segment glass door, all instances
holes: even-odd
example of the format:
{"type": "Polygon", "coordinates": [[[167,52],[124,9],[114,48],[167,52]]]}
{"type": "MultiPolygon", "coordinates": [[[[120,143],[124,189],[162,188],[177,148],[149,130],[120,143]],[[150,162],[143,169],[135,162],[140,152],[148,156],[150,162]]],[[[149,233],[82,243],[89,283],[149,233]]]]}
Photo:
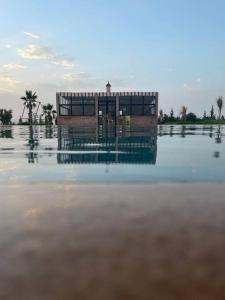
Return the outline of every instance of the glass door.
{"type": "Polygon", "coordinates": [[[98,119],[99,121],[99,125],[115,125],[116,123],[116,97],[101,97],[98,102],[98,111],[99,115],[98,119]]]}

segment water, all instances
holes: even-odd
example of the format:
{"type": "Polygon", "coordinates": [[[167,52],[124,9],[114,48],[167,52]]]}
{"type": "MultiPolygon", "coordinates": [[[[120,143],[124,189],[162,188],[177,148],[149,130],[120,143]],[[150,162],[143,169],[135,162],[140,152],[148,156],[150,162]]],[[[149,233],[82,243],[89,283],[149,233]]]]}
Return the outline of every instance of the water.
{"type": "Polygon", "coordinates": [[[0,126],[0,182],[93,182],[221,182],[225,182],[225,172],[224,168],[225,162],[225,126],[215,126],[192,125],[184,126],[168,126],[164,125],[148,129],[136,128],[111,128],[107,130],[100,128],[79,128],[36,126],[31,127],[25,126],[0,126]]]}
{"type": "Polygon", "coordinates": [[[159,126],[148,129],[134,128],[111,128],[107,131],[100,128],[76,128],[36,126],[32,127],[22,126],[2,127],[0,131],[0,244],[1,253],[0,274],[0,299],[38,299],[47,300],[51,299],[114,300],[127,299],[131,300],[162,299],[224,299],[225,265],[224,255],[225,241],[225,217],[224,184],[217,184],[225,181],[224,165],[225,161],[224,135],[225,127],[219,126],[159,126]],[[87,182],[91,184],[75,184],[87,182]]]}

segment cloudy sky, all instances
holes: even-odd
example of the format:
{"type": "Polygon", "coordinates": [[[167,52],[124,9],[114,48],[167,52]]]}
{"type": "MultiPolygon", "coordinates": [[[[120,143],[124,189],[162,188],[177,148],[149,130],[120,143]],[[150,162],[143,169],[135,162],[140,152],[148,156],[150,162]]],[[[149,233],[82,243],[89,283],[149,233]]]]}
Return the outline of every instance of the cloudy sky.
{"type": "Polygon", "coordinates": [[[115,0],[111,1],[105,0],[0,0],[0,108],[12,108],[16,117],[20,114],[22,109],[20,98],[27,88],[37,92],[40,101],[55,103],[55,92],[60,91],[104,91],[106,82],[110,80],[113,91],[160,91],[160,108],[167,112],[173,107],[177,114],[182,105],[186,105],[191,110],[202,116],[204,109],[209,111],[216,98],[225,93],[225,0],[115,0]]]}

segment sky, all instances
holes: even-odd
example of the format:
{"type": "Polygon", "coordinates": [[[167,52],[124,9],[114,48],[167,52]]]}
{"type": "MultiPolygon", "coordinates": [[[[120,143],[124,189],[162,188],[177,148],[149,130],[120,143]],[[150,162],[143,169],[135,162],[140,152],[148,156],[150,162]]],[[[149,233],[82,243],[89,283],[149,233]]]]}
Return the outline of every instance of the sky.
{"type": "Polygon", "coordinates": [[[159,101],[159,108],[163,109],[165,113],[169,113],[172,107],[177,115],[183,105],[187,106],[189,112],[193,111],[201,117],[206,109],[208,114],[212,105],[216,105],[216,97],[225,95],[225,0],[120,0],[0,0],[0,108],[12,108],[16,119],[22,113],[22,101],[20,97],[24,95],[25,90],[30,89],[37,92],[39,101],[43,103],[49,102],[55,104],[55,92],[104,91],[108,79],[112,86],[112,91],[158,91],[160,96],[159,101]]]}

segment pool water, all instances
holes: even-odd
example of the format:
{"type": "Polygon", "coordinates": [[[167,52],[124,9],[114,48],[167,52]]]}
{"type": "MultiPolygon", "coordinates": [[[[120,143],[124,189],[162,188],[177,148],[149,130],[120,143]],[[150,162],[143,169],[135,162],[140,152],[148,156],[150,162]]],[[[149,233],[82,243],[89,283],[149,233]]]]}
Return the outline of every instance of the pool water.
{"type": "Polygon", "coordinates": [[[193,125],[183,126],[170,126],[164,125],[156,127],[152,127],[147,129],[122,127],[114,128],[78,128],[50,126],[0,126],[0,182],[61,182],[180,182],[225,182],[225,126],[214,126],[193,125]]]}

